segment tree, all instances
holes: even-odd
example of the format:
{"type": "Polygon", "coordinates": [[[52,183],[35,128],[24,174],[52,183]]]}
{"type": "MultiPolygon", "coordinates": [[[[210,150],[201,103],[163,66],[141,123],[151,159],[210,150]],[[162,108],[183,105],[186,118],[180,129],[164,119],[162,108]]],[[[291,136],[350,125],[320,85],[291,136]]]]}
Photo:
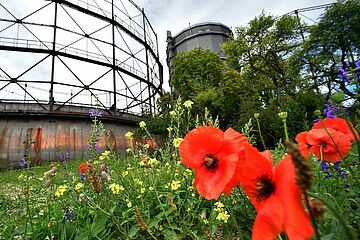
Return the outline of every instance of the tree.
{"type": "Polygon", "coordinates": [[[313,71],[313,75],[312,79],[314,88],[324,93],[328,101],[332,93],[339,91],[344,92],[347,98],[360,100],[355,90],[358,89],[360,80],[355,77],[356,73],[351,71],[356,68],[355,63],[359,60],[360,54],[360,2],[357,0],[350,0],[346,1],[340,1],[332,5],[322,16],[319,22],[311,27],[309,38],[303,43],[304,65],[304,69],[313,71]],[[352,84],[342,77],[338,77],[342,69],[348,72],[350,80],[355,80],[352,84]]]}
{"type": "Polygon", "coordinates": [[[242,75],[246,75],[245,79],[249,79],[258,90],[262,103],[266,106],[273,103],[281,107],[281,96],[285,94],[294,94],[297,86],[301,85],[300,80],[300,66],[297,59],[294,59],[294,54],[300,47],[300,29],[299,21],[294,17],[286,15],[278,19],[265,15],[263,12],[260,16],[255,17],[246,27],[236,27],[236,38],[225,43],[223,47],[227,56],[227,60],[232,67],[241,70],[242,75]]]}

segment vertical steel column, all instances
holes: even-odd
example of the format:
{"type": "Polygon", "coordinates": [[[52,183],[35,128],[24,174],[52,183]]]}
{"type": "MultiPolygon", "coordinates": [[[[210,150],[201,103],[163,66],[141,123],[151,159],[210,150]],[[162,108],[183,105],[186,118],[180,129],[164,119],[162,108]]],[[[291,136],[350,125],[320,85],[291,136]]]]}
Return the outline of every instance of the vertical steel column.
{"type": "Polygon", "coordinates": [[[57,20],[57,2],[55,2],[55,8],[54,23],[53,40],[52,53],[51,51],[52,57],[52,64],[51,73],[50,92],[49,102],[50,106],[50,111],[53,111],[54,99],[53,92],[54,80],[55,62],[55,50],[56,38],[57,20]]]}
{"type": "Polygon", "coordinates": [[[116,113],[116,108],[117,110],[116,103],[116,66],[116,61],[115,56],[116,58],[115,52],[116,48],[115,47],[115,24],[114,7],[114,0],[112,0],[112,38],[113,56],[113,82],[114,92],[113,90],[114,98],[114,102],[112,106],[110,106],[110,109],[113,108],[113,114],[115,117],[116,113]]]}
{"type": "Polygon", "coordinates": [[[149,106],[150,114],[151,116],[153,112],[152,107],[151,95],[150,82],[149,70],[148,55],[148,46],[149,46],[146,41],[146,20],[144,10],[142,7],[143,20],[144,36],[145,48],[146,60],[147,78],[148,83],[147,83],[149,102],[149,106]]]}

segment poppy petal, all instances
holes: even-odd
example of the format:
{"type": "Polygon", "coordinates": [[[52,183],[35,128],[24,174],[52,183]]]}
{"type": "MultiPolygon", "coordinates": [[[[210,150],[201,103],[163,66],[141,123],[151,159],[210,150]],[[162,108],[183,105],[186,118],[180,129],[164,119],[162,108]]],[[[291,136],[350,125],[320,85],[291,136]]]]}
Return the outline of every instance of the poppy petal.
{"type": "Polygon", "coordinates": [[[234,175],[236,166],[238,159],[238,154],[232,154],[227,156],[220,159],[219,160],[217,168],[214,170],[209,170],[205,165],[195,170],[195,175],[196,179],[194,183],[194,187],[205,199],[209,200],[218,198],[234,175]]]}
{"type": "Polygon", "coordinates": [[[205,156],[208,154],[215,155],[220,151],[224,144],[224,134],[221,130],[214,127],[204,126],[195,129],[191,131],[187,134],[182,142],[179,147],[179,152],[181,156],[183,162],[187,167],[195,169],[199,168],[203,165],[205,156]]]}
{"type": "Polygon", "coordinates": [[[295,139],[298,144],[298,147],[301,153],[304,157],[308,159],[309,157],[308,144],[306,140],[306,138],[308,134],[308,132],[302,132],[298,134],[297,135],[295,139]]]}
{"type": "Polygon", "coordinates": [[[310,130],[307,136],[307,141],[311,146],[310,151],[317,157],[324,160],[324,161],[335,162],[346,157],[348,153],[352,146],[351,142],[348,136],[331,128],[325,129],[314,129],[310,130]],[[334,141],[338,147],[335,146],[334,141]],[[329,133],[331,136],[330,138],[329,133]]]}
{"type": "Polygon", "coordinates": [[[249,197],[256,209],[260,208],[259,207],[259,200],[257,199],[256,188],[257,179],[263,175],[267,175],[269,179],[272,179],[272,160],[265,157],[253,146],[250,145],[244,148],[243,154],[239,154],[239,161],[243,164],[238,178],[240,181],[241,185],[246,193],[249,197]]]}
{"type": "Polygon", "coordinates": [[[287,155],[284,159],[279,162],[274,168],[274,175],[275,183],[276,187],[275,194],[280,201],[284,209],[285,214],[284,221],[284,229],[288,235],[289,239],[309,239],[314,233],[309,217],[304,208],[302,202],[302,193],[296,183],[296,175],[294,166],[291,159],[291,155],[287,155]]]}
{"type": "MultiPolygon", "coordinates": [[[[233,146],[234,149],[228,149],[227,151],[239,152],[240,155],[242,151],[243,153],[243,148],[249,145],[250,145],[247,138],[243,135],[239,133],[231,128],[230,128],[225,131],[224,135],[225,139],[231,142],[231,144],[226,145],[229,146],[233,146]]],[[[237,161],[237,163],[235,173],[232,178],[225,187],[222,193],[229,194],[232,192],[233,188],[237,186],[239,184],[239,180],[238,177],[242,168],[242,163],[241,161],[237,161]]]]}
{"type": "Polygon", "coordinates": [[[254,223],[252,235],[252,240],[273,240],[282,232],[283,228],[283,224],[285,213],[282,204],[276,196],[271,196],[264,202],[257,215],[254,223]]]}
{"type": "Polygon", "coordinates": [[[347,123],[345,119],[341,118],[327,118],[323,120],[322,119],[322,124],[320,121],[313,125],[312,129],[321,129],[323,128],[323,124],[326,128],[331,128],[337,130],[335,131],[341,132],[348,136],[349,137],[351,141],[356,141],[354,140],[359,138],[359,134],[350,122],[347,123]],[[352,129],[356,136],[356,138],[352,132],[351,129],[352,129]],[[350,130],[349,126],[350,124],[351,128],[350,130]]]}

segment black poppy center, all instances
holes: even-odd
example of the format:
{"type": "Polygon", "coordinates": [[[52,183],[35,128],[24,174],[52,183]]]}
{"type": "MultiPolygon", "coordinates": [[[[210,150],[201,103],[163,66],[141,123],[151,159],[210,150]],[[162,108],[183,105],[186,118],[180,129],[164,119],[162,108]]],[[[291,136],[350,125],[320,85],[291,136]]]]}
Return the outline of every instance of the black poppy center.
{"type": "Polygon", "coordinates": [[[205,160],[204,158],[204,163],[208,170],[212,170],[216,169],[216,168],[218,164],[218,160],[215,156],[211,155],[206,155],[205,160]]]}
{"type": "Polygon", "coordinates": [[[271,194],[273,194],[275,190],[275,186],[274,182],[270,179],[268,175],[262,175],[257,179],[256,186],[256,191],[257,199],[260,201],[264,200],[271,196],[271,194]]]}

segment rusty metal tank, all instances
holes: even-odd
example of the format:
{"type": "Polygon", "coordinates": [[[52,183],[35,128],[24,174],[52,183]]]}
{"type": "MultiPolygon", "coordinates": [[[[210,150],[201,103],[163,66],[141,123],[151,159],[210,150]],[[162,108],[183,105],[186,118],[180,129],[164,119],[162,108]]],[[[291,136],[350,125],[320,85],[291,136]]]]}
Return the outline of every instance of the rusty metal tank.
{"type": "MultiPolygon", "coordinates": [[[[34,165],[41,165],[56,160],[57,153],[62,152],[71,154],[72,158],[87,158],[87,154],[88,138],[91,131],[92,119],[88,113],[89,109],[76,107],[71,107],[71,112],[42,113],[34,110],[30,104],[23,104],[13,105],[0,103],[0,169],[19,168],[19,164],[24,155],[26,146],[24,143],[29,135],[33,142],[32,147],[32,157],[34,165]]],[[[127,131],[133,131],[138,127],[137,122],[141,119],[137,115],[125,114],[115,117],[105,112],[102,117],[97,119],[102,121],[104,127],[108,134],[107,137],[99,137],[99,143],[100,149],[104,150],[110,148],[119,153],[124,151],[127,147],[127,143],[124,136],[127,131]]]]}

